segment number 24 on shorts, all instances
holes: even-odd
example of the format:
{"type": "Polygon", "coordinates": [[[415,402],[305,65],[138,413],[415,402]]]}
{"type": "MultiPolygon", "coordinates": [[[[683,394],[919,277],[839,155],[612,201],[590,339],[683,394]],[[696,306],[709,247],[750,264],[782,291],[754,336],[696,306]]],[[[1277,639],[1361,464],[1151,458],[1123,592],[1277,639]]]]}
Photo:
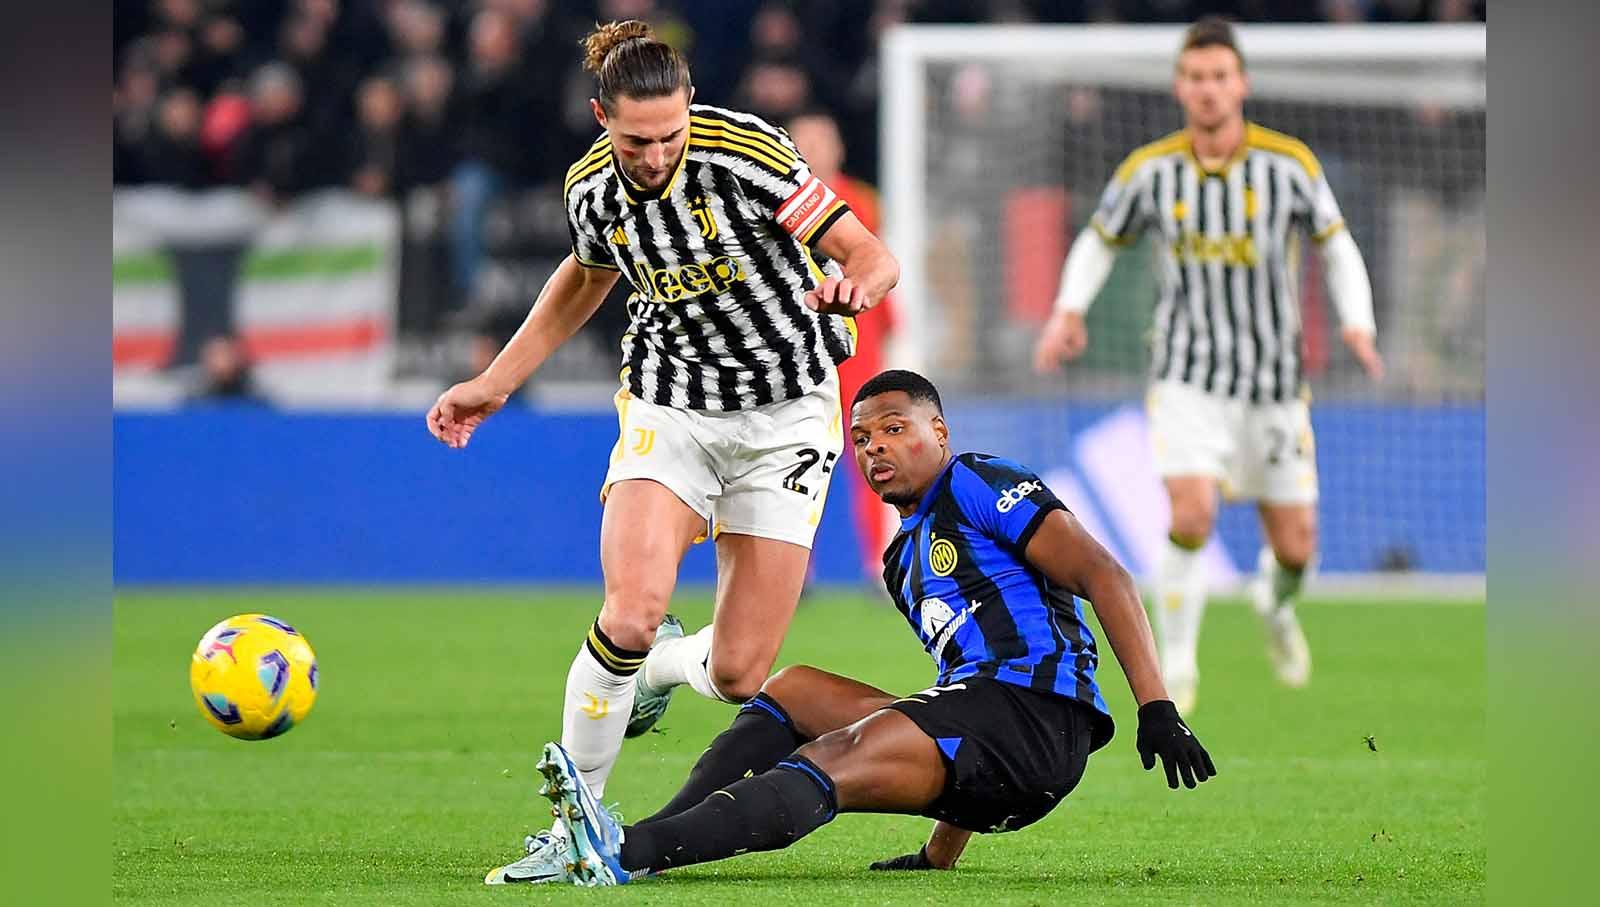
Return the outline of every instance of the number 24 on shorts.
{"type": "Polygon", "coordinates": [[[784,488],[806,496],[811,494],[810,488],[800,480],[821,461],[821,473],[824,477],[830,473],[838,456],[836,452],[827,453],[825,459],[822,453],[813,448],[802,448],[796,453],[800,461],[785,477],[782,483],[784,488]]]}

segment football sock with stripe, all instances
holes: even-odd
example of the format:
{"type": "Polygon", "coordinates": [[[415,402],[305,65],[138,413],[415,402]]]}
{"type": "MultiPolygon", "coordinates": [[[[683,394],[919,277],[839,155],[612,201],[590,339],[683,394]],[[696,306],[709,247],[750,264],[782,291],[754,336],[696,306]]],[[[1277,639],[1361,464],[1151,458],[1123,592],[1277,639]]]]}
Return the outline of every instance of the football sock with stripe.
{"type": "Polygon", "coordinates": [[[596,797],[600,797],[621,748],[624,732],[631,713],[635,689],[635,675],[645,661],[646,652],[619,648],[602,632],[597,619],[568,672],[561,743],[571,756],[584,780],[596,797]]]}
{"type": "Polygon", "coordinates": [[[1193,678],[1197,673],[1198,636],[1205,605],[1205,578],[1201,556],[1201,546],[1184,545],[1169,537],[1166,543],[1157,580],[1157,625],[1162,674],[1170,682],[1175,678],[1193,678]]]}
{"type": "Polygon", "coordinates": [[[626,828],[620,856],[623,869],[658,871],[722,859],[747,852],[769,851],[785,847],[831,820],[837,812],[837,794],[832,779],[807,758],[792,754],[767,772],[741,780],[717,790],[691,809],[664,819],[643,822],[626,828]]]}
{"type": "Polygon", "coordinates": [[[761,692],[742,706],[730,727],[715,738],[696,763],[683,786],[664,807],[641,823],[654,822],[683,812],[699,804],[714,792],[752,774],[758,775],[769,770],[806,741],[796,732],[787,713],[778,702],[761,692]]]}

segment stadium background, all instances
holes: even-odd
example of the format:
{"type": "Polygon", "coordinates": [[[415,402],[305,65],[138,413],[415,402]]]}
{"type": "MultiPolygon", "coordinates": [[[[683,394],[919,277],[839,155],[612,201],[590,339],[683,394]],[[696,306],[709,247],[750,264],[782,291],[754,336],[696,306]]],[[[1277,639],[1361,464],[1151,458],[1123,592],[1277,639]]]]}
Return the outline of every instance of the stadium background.
{"type": "MultiPolygon", "coordinates": [[[[615,305],[460,453],[428,438],[420,414],[446,382],[467,375],[513,326],[567,244],[551,180],[591,137],[573,41],[597,17],[644,15],[691,55],[702,98],[769,114],[819,106],[840,120],[851,176],[882,186],[886,222],[898,177],[925,188],[924,294],[903,299],[891,357],[924,366],[948,393],[958,443],[1027,460],[1137,570],[1166,510],[1145,458],[1140,405],[1149,245],[1122,259],[1090,317],[1090,353],[1050,380],[1030,375],[1024,357],[1068,241],[1127,147],[1177,125],[1163,82],[1180,24],[1205,11],[1312,26],[1312,45],[1403,45],[1421,67],[1399,75],[1370,59],[1345,58],[1332,76],[1290,53],[1300,96],[1263,55],[1251,59],[1260,94],[1246,112],[1312,141],[1371,266],[1389,382],[1366,386],[1335,339],[1312,257],[1301,287],[1323,483],[1324,567],[1299,609],[1317,659],[1313,685],[1296,691],[1273,684],[1255,618],[1236,595],[1215,601],[1201,642],[1205,687],[1194,723],[1224,774],[1198,791],[1171,792],[1137,764],[1128,688],[1105,657],[1100,678],[1120,730],[1068,804],[1025,833],[975,840],[958,872],[884,878],[865,862],[916,847],[927,823],[907,816],[849,816],[788,850],[675,872],[660,883],[614,893],[658,903],[918,903],[980,899],[987,903],[1470,903],[1483,899],[1488,831],[1484,571],[1483,106],[1418,103],[1443,19],[1483,19],[1482,4],[1417,0],[1037,2],[716,2],[407,2],[403,0],[143,0],[114,4],[114,605],[112,897],[134,903],[334,903],[433,904],[580,897],[569,891],[486,890],[478,880],[548,818],[531,792],[529,755],[557,732],[565,668],[598,603],[596,486],[614,435],[615,305]],[[269,743],[239,743],[207,728],[181,678],[196,638],[220,617],[265,611],[295,623],[315,645],[323,682],[307,725],[269,743]],[[1035,56],[995,62],[930,56],[917,109],[879,103],[910,23],[1123,22],[1160,48],[1134,84],[1072,80],[1035,56]],[[895,113],[919,116],[918,131],[879,126],[895,113]],[[404,103],[368,79],[376,73],[403,85],[404,103]],[[917,172],[880,163],[920,149],[917,172]]],[[[894,612],[862,586],[842,484],[837,482],[816,549],[819,587],[796,615],[778,664],[821,664],[897,692],[926,685],[929,667],[894,612]]],[[[657,733],[631,742],[607,792],[632,817],[658,807],[729,717],[725,705],[680,695],[657,733]]],[[[1223,583],[1255,553],[1253,515],[1226,509],[1212,563],[1223,583]]],[[[710,550],[694,551],[672,609],[693,626],[711,618],[710,550]]],[[[32,682],[59,713],[77,715],[68,686],[32,682]]],[[[77,724],[56,761],[76,766],[77,724]]]]}
{"type": "MultiPolygon", "coordinates": [[[[461,455],[428,439],[420,415],[443,385],[472,373],[513,329],[567,245],[557,188],[561,173],[594,136],[575,41],[596,18],[644,17],[691,57],[700,99],[754,111],[780,123],[802,111],[824,109],[840,123],[849,175],[874,184],[889,136],[879,130],[880,38],[900,22],[1185,22],[1206,11],[1277,22],[1483,20],[1482,3],[1361,0],[1314,2],[813,2],[394,2],[158,0],[115,4],[113,263],[114,306],[115,574],[119,584],[597,580],[598,485],[616,427],[610,407],[621,305],[610,304],[461,455]]],[[[1381,132],[1423,146],[1441,135],[1464,156],[1415,163],[1336,118],[1304,135],[1323,154],[1374,273],[1381,340],[1395,378],[1376,392],[1357,383],[1308,272],[1307,349],[1323,485],[1323,575],[1480,576],[1484,570],[1482,111],[1463,119],[1418,106],[1381,132]],[[1454,255],[1429,298],[1396,298],[1385,275],[1396,266],[1374,239],[1392,226],[1370,173],[1468,176],[1425,185],[1434,197],[1417,204],[1454,255]],[[1362,152],[1380,159],[1363,173],[1362,152]]],[[[1141,285],[1126,266],[1094,310],[1090,357],[1055,382],[1031,376],[1022,350],[1053,288],[1059,257],[1037,255],[1029,265],[974,254],[975,265],[942,273],[968,301],[924,358],[948,395],[959,446],[995,450],[1032,463],[1127,561],[1141,571],[1164,506],[1138,465],[1141,285]]],[[[1158,133],[1101,119],[1091,162],[1036,187],[1068,200],[1067,226],[1080,222],[1120,152],[1158,133]]],[[[819,581],[862,580],[840,483],[816,547],[819,581]]],[[[1238,508],[1224,512],[1215,564],[1220,582],[1254,559],[1254,518],[1238,508]]],[[[972,213],[953,235],[983,238],[1017,228],[996,194],[978,199],[945,198],[972,213]]],[[[956,71],[935,101],[957,127],[981,73],[956,71]]],[[[947,157],[951,178],[992,163],[963,159],[957,129],[947,157]]],[[[710,551],[696,551],[684,576],[711,579],[710,551]]],[[[1132,104],[1107,94],[1073,103],[1132,104]]]]}

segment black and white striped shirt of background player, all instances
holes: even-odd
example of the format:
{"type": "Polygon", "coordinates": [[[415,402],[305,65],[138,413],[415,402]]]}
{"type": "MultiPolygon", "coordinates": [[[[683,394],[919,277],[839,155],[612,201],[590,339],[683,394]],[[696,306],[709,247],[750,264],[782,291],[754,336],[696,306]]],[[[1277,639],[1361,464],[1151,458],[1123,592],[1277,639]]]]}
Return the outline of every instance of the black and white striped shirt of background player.
{"type": "Polygon", "coordinates": [[[1243,147],[1217,171],[1207,171],[1194,156],[1187,132],[1177,132],[1135,150],[1122,162],[1105,191],[1090,225],[1107,241],[1118,245],[1132,242],[1142,231],[1154,228],[1159,239],[1160,287],[1151,336],[1152,373],[1156,379],[1181,381],[1213,393],[1254,402],[1287,401],[1302,393],[1301,322],[1297,296],[1299,228],[1320,243],[1344,228],[1343,217],[1319,162],[1303,142],[1250,122],[1243,147]]]}
{"type": "Polygon", "coordinates": [[[818,314],[804,306],[802,296],[828,275],[842,276],[839,267],[813,245],[850,209],[811,172],[787,134],[756,117],[706,105],[691,105],[689,136],[677,170],[661,191],[643,191],[619,171],[605,135],[567,173],[565,196],[574,257],[584,266],[620,270],[635,290],[629,301],[631,325],[623,341],[625,382],[634,396],[660,405],[699,410],[733,411],[800,397],[818,387],[855,349],[854,319],[818,314]]]}

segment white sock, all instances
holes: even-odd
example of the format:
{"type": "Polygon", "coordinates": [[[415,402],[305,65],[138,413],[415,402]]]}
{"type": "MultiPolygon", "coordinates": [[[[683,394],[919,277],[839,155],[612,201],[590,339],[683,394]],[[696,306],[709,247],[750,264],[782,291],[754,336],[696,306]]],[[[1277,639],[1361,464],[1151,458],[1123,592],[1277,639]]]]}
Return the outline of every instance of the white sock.
{"type": "Polygon", "coordinates": [[[733,702],[718,690],[711,680],[708,671],[712,643],[713,625],[708,625],[694,634],[679,638],[659,641],[651,649],[644,665],[644,683],[655,690],[664,690],[681,685],[688,685],[701,695],[717,701],[733,702]]]}
{"type": "Polygon", "coordinates": [[[567,678],[561,743],[573,760],[586,784],[597,798],[602,796],[605,785],[621,749],[635,694],[635,675],[644,659],[643,654],[616,649],[599,631],[597,623],[575,658],[567,678]]]}
{"type": "Polygon", "coordinates": [[[1267,587],[1270,591],[1274,608],[1292,607],[1295,599],[1302,587],[1305,574],[1310,566],[1297,572],[1285,569],[1280,563],[1270,547],[1263,546],[1258,558],[1258,568],[1267,582],[1267,587]]]}
{"type": "Polygon", "coordinates": [[[1182,547],[1168,539],[1157,579],[1157,626],[1163,677],[1169,680],[1176,678],[1191,679],[1198,675],[1197,662],[1198,635],[1205,604],[1205,577],[1199,549],[1191,550],[1182,547]]]}

